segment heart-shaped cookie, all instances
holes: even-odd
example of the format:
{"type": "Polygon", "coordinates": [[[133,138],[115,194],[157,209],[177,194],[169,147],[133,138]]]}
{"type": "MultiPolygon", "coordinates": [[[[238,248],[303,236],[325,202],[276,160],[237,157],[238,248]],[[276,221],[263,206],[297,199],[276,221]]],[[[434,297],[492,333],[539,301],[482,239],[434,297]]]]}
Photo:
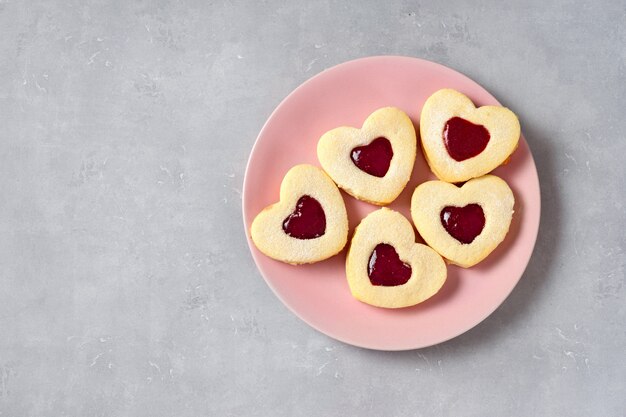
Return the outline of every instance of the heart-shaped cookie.
{"type": "Polygon", "coordinates": [[[488,173],[505,162],[517,147],[520,136],[520,126],[517,116],[508,108],[497,106],[485,106],[476,108],[470,99],[461,93],[451,89],[442,89],[430,96],[424,104],[420,118],[420,135],[425,157],[432,171],[439,179],[449,182],[462,182],[488,173]]]}
{"type": "Polygon", "coordinates": [[[513,193],[505,181],[494,175],[486,175],[466,182],[461,188],[443,181],[431,181],[420,184],[414,191],[411,202],[411,212],[414,224],[422,237],[432,248],[451,263],[467,268],[476,264],[489,255],[504,239],[509,229],[513,214],[514,198],[513,193]]]}
{"type": "Polygon", "coordinates": [[[337,185],[355,198],[379,205],[389,204],[399,195],[409,181],[416,155],[416,134],[412,121],[402,110],[387,106],[370,114],[360,129],[352,127],[339,127],[325,133],[319,140],[317,150],[319,160],[323,168],[337,185]]]}
{"type": "Polygon", "coordinates": [[[431,297],[439,291],[446,279],[447,273],[444,261],[436,252],[426,245],[416,243],[414,230],[409,221],[399,213],[386,208],[382,208],[366,216],[357,227],[352,239],[346,262],[346,273],[350,289],[355,298],[365,303],[379,307],[392,308],[408,307],[419,303],[431,297]]]}
{"type": "Polygon", "coordinates": [[[344,201],[336,185],[321,169],[311,165],[302,164],[295,166],[288,171],[280,186],[280,201],[263,209],[255,218],[251,227],[251,238],[259,250],[271,258],[291,264],[314,263],[328,258],[341,251],[347,242],[348,220],[344,201]]]}

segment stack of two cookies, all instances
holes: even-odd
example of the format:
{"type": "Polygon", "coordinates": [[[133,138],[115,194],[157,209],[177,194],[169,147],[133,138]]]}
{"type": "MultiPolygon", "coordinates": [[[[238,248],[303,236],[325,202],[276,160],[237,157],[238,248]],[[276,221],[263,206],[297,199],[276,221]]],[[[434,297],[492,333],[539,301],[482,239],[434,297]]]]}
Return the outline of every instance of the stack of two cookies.
{"type": "MultiPolygon", "coordinates": [[[[489,106],[476,109],[468,98],[454,90],[440,90],[428,99],[423,108],[420,124],[423,150],[432,171],[442,180],[423,183],[416,188],[411,203],[411,213],[416,227],[429,246],[415,243],[415,234],[409,221],[399,213],[385,208],[375,211],[362,220],[354,232],[346,262],[346,274],[353,297],[379,307],[398,308],[417,304],[437,293],[445,281],[447,273],[442,256],[452,263],[468,268],[484,258],[505,238],[513,212],[513,194],[504,181],[487,173],[505,161],[517,146],[520,132],[518,119],[506,108],[489,106]],[[450,183],[470,180],[460,188],[450,183]]],[[[321,261],[340,252],[348,240],[348,220],[344,203],[337,186],[356,198],[378,205],[386,205],[395,200],[409,182],[416,155],[416,134],[410,118],[398,108],[382,108],[371,114],[360,129],[348,127],[336,128],[323,135],[318,144],[318,157],[324,170],[310,165],[299,165],[292,168],[282,182],[279,202],[263,210],[254,220],[251,232],[252,240],[263,253],[280,261],[297,264],[321,261]]]]}

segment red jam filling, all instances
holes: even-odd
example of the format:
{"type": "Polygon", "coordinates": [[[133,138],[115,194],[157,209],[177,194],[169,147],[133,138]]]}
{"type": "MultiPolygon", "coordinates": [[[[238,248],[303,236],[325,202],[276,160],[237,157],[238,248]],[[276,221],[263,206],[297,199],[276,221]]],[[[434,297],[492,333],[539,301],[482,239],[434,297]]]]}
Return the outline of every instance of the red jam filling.
{"type": "Polygon", "coordinates": [[[322,207],[318,201],[312,197],[305,195],[298,200],[294,211],[283,221],[283,229],[286,234],[297,239],[313,239],[324,235],[326,227],[326,219],[324,211],[322,207]]]}
{"type": "Polygon", "coordinates": [[[397,286],[405,284],[411,278],[411,266],[401,261],[394,247],[388,244],[380,243],[374,249],[369,259],[368,270],[368,275],[373,286],[397,286]]]}
{"type": "Polygon", "coordinates": [[[384,177],[388,171],[393,154],[392,146],[388,139],[382,137],[378,137],[371,142],[370,144],[352,149],[351,154],[351,159],[356,166],[363,171],[371,175],[378,177],[384,177]]]}
{"type": "Polygon", "coordinates": [[[485,224],[485,218],[483,210],[481,206],[477,204],[470,204],[463,207],[448,206],[444,207],[440,214],[441,222],[448,233],[454,238],[462,243],[467,244],[472,243],[477,236],[482,232],[485,224]]]}
{"type": "Polygon", "coordinates": [[[453,117],[446,122],[443,132],[443,138],[445,146],[450,156],[455,160],[460,162],[478,155],[485,149],[490,139],[489,131],[483,126],[474,124],[460,117],[453,117]]]}

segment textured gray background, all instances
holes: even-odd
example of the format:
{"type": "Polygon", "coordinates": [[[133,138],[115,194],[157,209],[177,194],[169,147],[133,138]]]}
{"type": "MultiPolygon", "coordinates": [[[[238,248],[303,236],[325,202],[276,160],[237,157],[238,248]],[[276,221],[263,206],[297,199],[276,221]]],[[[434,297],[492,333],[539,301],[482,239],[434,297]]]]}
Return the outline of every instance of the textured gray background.
{"type": "Polygon", "coordinates": [[[501,416],[626,416],[625,206],[626,2],[486,2],[385,2],[279,1],[220,2],[38,1],[0,0],[0,416],[9,416],[501,416]],[[542,187],[542,223],[535,253],[517,289],[491,317],[465,335],[436,347],[401,353],[373,352],[344,345],[314,331],[286,310],[262,280],[248,252],[241,220],[241,189],[246,160],[260,127],[280,100],[307,78],[328,67],[350,59],[375,54],[401,54],[435,60],[471,76],[519,114],[523,130],[535,156],[542,187]]]}

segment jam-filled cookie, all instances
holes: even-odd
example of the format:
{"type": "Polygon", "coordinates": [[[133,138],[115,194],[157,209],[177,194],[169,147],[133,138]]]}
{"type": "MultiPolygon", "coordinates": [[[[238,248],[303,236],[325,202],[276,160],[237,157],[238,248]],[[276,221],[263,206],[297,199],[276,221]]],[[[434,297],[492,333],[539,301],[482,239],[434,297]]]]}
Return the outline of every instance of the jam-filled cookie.
{"type": "Polygon", "coordinates": [[[339,127],[325,133],[319,140],[317,150],[318,158],[323,168],[337,185],[355,198],[379,205],[389,204],[399,195],[409,181],[416,155],[416,133],[411,119],[401,110],[393,107],[386,107],[377,110],[368,117],[361,128],[347,127],[339,127]]]}
{"type": "Polygon", "coordinates": [[[414,230],[409,221],[401,214],[385,207],[373,212],[363,219],[356,229],[352,239],[346,262],[346,273],[350,289],[355,298],[365,303],[379,307],[392,308],[408,307],[419,303],[435,295],[443,285],[447,276],[446,266],[442,258],[428,246],[416,243],[414,230]]]}
{"type": "Polygon", "coordinates": [[[488,173],[505,162],[517,147],[520,136],[520,126],[517,116],[508,108],[497,106],[485,106],[476,108],[470,99],[461,93],[451,89],[442,89],[430,96],[424,104],[420,118],[420,135],[425,157],[432,171],[439,179],[449,182],[462,182],[488,173]]]}
{"type": "Polygon", "coordinates": [[[476,264],[488,256],[504,239],[508,231],[512,219],[515,196],[505,181],[494,175],[486,175],[466,182],[461,188],[443,181],[431,181],[420,184],[414,191],[411,202],[411,212],[414,224],[426,243],[451,263],[467,268],[476,264]]]}
{"type": "Polygon", "coordinates": [[[344,201],[336,185],[321,169],[311,165],[296,165],[288,171],[280,186],[280,201],[265,208],[255,218],[251,227],[251,238],[259,250],[269,257],[284,262],[293,264],[314,263],[328,258],[340,252],[347,242],[348,220],[344,201]]]}

